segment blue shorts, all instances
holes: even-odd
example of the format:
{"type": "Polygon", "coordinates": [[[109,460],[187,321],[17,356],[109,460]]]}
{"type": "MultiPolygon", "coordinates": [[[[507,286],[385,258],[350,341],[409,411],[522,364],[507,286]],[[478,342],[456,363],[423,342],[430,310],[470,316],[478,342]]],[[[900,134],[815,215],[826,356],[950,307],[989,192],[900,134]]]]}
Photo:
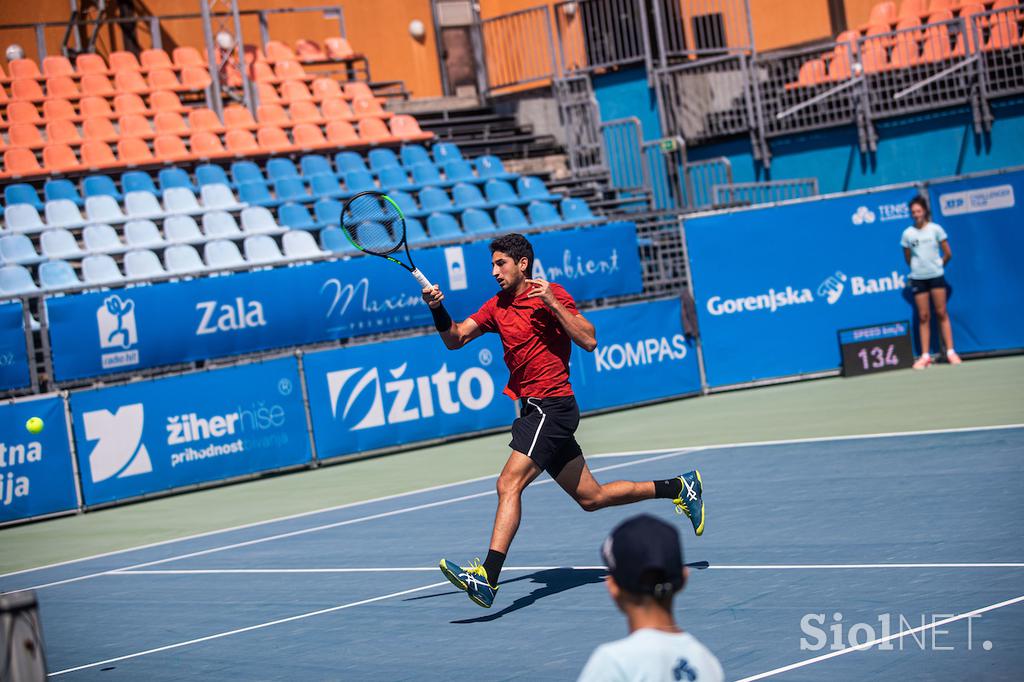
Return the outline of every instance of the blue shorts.
{"type": "Polygon", "coordinates": [[[909,287],[914,295],[923,293],[927,293],[934,289],[948,289],[948,285],[943,275],[941,275],[937,277],[926,279],[909,279],[909,287]]]}

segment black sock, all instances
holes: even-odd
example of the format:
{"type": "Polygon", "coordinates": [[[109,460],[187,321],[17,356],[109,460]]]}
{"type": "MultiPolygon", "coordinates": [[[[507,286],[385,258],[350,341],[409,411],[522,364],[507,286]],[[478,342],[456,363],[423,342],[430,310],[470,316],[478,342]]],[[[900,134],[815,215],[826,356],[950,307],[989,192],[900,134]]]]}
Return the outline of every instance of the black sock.
{"type": "Polygon", "coordinates": [[[682,484],[679,478],[667,479],[669,480],[654,481],[655,491],[655,498],[674,499],[680,497],[682,489],[682,484]]]}
{"type": "Polygon", "coordinates": [[[506,557],[506,554],[497,551],[489,548],[488,554],[483,565],[487,574],[488,581],[492,587],[496,587],[498,582],[499,575],[506,557]]]}

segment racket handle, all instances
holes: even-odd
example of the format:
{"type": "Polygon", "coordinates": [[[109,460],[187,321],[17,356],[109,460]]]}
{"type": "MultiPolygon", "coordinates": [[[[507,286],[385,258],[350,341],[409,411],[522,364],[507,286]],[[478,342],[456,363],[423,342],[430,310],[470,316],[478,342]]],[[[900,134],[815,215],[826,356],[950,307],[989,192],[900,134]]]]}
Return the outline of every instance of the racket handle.
{"type": "Polygon", "coordinates": [[[426,289],[428,288],[432,288],[433,284],[428,280],[418,268],[414,268],[411,273],[415,278],[422,288],[426,289]]]}

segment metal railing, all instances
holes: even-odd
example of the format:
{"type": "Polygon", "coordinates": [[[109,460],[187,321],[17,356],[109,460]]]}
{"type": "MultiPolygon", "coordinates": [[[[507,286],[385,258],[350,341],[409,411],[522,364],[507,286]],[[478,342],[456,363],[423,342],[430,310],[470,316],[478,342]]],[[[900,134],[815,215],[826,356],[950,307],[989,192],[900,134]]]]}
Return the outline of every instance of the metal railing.
{"type": "Polygon", "coordinates": [[[553,5],[555,24],[557,30],[560,61],[564,74],[588,72],[636,63],[649,63],[650,54],[648,17],[643,0],[567,0],[553,5]]]}
{"type": "Polygon", "coordinates": [[[753,33],[748,0],[688,0],[684,3],[677,0],[652,0],[660,65],[665,66],[680,60],[692,60],[704,56],[733,52],[750,53],[754,46],[753,33]]]}
{"type": "Polygon", "coordinates": [[[715,191],[715,186],[730,186],[733,182],[732,168],[730,160],[726,157],[716,157],[710,159],[687,163],[685,171],[689,181],[687,186],[692,190],[687,200],[689,208],[697,210],[711,208],[717,205],[715,191]]]}
{"type": "Polygon", "coordinates": [[[783,180],[739,183],[716,185],[712,188],[715,206],[722,207],[748,206],[761,204],[772,203],[814,196],[819,193],[817,178],[797,178],[783,180]]]}
{"type": "Polygon", "coordinates": [[[685,176],[686,150],[685,141],[680,137],[674,136],[643,142],[642,147],[643,160],[651,187],[654,210],[659,211],[680,211],[686,208],[685,176]]]}
{"type": "Polygon", "coordinates": [[[604,172],[606,167],[600,131],[600,117],[598,107],[591,85],[590,78],[586,75],[578,75],[554,80],[552,86],[554,97],[557,103],[566,139],[566,151],[569,168],[577,175],[590,175],[604,172]]]}
{"type": "Polygon", "coordinates": [[[680,64],[656,71],[655,78],[663,128],[668,134],[682,136],[688,143],[692,143],[749,131],[755,124],[750,84],[749,57],[741,54],[730,54],[680,64]]]}
{"type": "Polygon", "coordinates": [[[547,4],[482,20],[480,26],[485,58],[486,81],[489,94],[534,83],[544,85],[559,75],[559,71],[552,30],[550,10],[547,4]]]}
{"type": "Polygon", "coordinates": [[[644,189],[650,186],[648,169],[643,158],[643,135],[641,123],[637,117],[609,120],[600,124],[600,128],[604,153],[608,166],[612,187],[621,190],[629,190],[644,189]]]}

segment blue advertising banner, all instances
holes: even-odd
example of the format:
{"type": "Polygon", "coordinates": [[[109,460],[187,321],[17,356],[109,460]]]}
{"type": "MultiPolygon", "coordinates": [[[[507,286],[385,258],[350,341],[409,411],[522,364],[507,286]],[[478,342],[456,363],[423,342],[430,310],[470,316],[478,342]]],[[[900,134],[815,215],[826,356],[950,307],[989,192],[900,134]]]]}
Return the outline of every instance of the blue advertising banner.
{"type": "Polygon", "coordinates": [[[1020,254],[1024,252],[1024,174],[1019,171],[930,185],[930,192],[933,220],[945,229],[953,255],[944,275],[951,288],[948,309],[953,327],[954,343],[958,352],[969,352],[1024,348],[1024,316],[1007,310],[1007,305],[1024,299],[1024,280],[1021,276],[1020,254]]]}
{"type": "Polygon", "coordinates": [[[614,308],[586,312],[586,317],[595,325],[598,345],[593,354],[574,347],[570,364],[570,378],[581,410],[586,411],[699,392],[701,385],[695,344],[682,334],[680,300],[673,299],[633,304],[614,308]]]}
{"type": "Polygon", "coordinates": [[[0,303],[0,391],[26,387],[32,383],[29,369],[23,318],[23,306],[21,301],[0,303]]]}
{"type": "Polygon", "coordinates": [[[911,304],[904,294],[908,270],[899,242],[903,230],[911,224],[907,201],[917,194],[914,187],[809,201],[790,205],[700,217],[684,222],[703,345],[707,384],[714,387],[839,368],[841,359],[836,337],[837,330],[908,318],[911,304]]]}
{"type": "Polygon", "coordinates": [[[500,341],[496,334],[486,334],[459,351],[449,352],[436,334],[312,353],[303,357],[318,457],[327,458],[508,425],[516,416],[515,404],[502,393],[508,377],[500,341]]]}
{"type": "MultiPolygon", "coordinates": [[[[292,267],[47,299],[55,376],[59,381],[317,342],[432,324],[414,280],[395,265],[377,257],[358,257],[347,260],[292,267]]],[[[617,223],[531,235],[538,263],[535,274],[565,285],[577,300],[587,300],[642,291],[641,271],[633,223],[617,223]]],[[[462,245],[416,250],[414,257],[417,266],[445,290],[447,304],[453,316],[466,317],[498,289],[492,277],[487,240],[462,245]]]]}
{"type": "Polygon", "coordinates": [[[87,506],[309,462],[311,455],[297,362],[293,357],[271,361],[74,393],[70,397],[84,500],[87,506]]]}
{"type": "Polygon", "coordinates": [[[0,405],[0,523],[76,509],[78,505],[72,458],[67,433],[63,401],[58,397],[28,399],[0,405]],[[43,430],[37,434],[29,433],[25,424],[33,416],[43,420],[43,430]]]}

